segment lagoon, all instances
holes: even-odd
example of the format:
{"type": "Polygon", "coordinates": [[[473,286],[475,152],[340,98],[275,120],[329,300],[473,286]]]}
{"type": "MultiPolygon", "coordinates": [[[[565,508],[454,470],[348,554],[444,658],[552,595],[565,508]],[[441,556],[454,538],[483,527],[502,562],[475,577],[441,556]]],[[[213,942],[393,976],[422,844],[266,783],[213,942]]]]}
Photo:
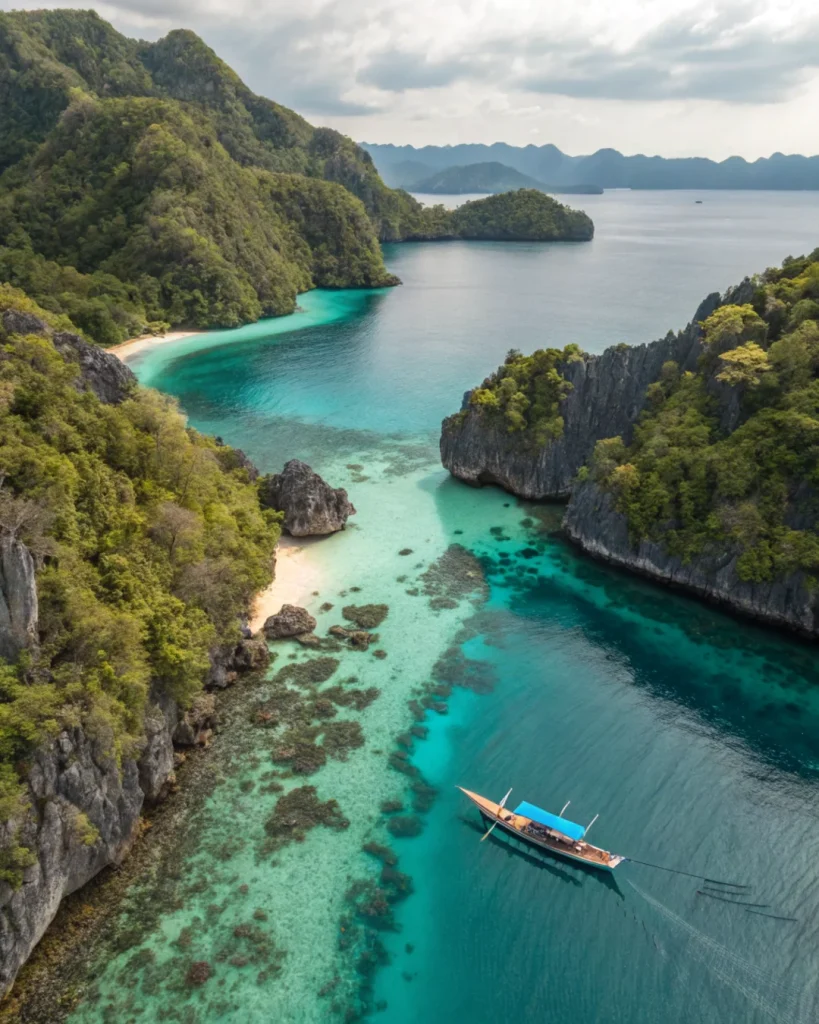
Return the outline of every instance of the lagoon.
{"type": "MultiPolygon", "coordinates": [[[[586,244],[423,243],[387,247],[385,256],[404,286],[376,292],[309,293],[293,317],[151,348],[131,362],[141,380],[177,397],[194,425],[242,448],[267,472],[296,456],[348,491],[358,511],[347,530],[311,550],[323,581],[309,604],[324,633],[346,601],[388,603],[391,612],[379,630],[386,659],[346,651],[336,673],[382,693],[359,717],[366,744],[308,778],[323,799],[336,798],[350,825],[341,833],[319,828],[275,856],[263,854],[264,824],[278,797],[263,789],[273,743],[268,732],[236,720],[217,740],[237,752],[183,843],[176,868],[183,894],[100,970],[95,995],[74,1011],[73,1021],[180,1019],[193,1022],[324,1022],[376,1007],[384,1024],[445,1024],[456,1014],[480,1021],[552,1022],[576,1016],[599,1022],[811,1021],[819,1010],[817,819],[819,788],[819,693],[815,649],[595,564],[568,547],[559,534],[560,507],[523,504],[495,489],[471,490],[448,478],[437,458],[438,424],[508,351],[576,342],[592,353],[619,342],[642,343],[685,325],[704,296],[782,259],[814,248],[819,236],[819,197],[813,194],[672,192],[566,197],[596,220],[595,240],[586,244]],[[585,824],[600,812],[590,839],[621,854],[745,884],[780,922],[697,894],[697,881],[625,863],[610,881],[570,865],[517,851],[498,835],[481,844],[479,820],[454,788],[458,783],[498,799],[505,791],[557,811],[571,798],[571,816],[585,824]],[[368,841],[391,845],[414,891],[394,907],[393,929],[355,913],[353,899],[381,868],[361,847],[368,841]],[[224,950],[258,910],[285,956],[260,982],[258,966],[224,950]],[[396,839],[380,807],[386,799],[419,805],[420,836],[396,839]],[[438,795],[429,807],[395,765],[400,750],[438,795]],[[179,985],[189,960],[213,963],[213,977],[193,990],[179,985]],[[441,704],[422,713],[426,737],[406,735],[432,685],[441,704]]],[[[273,669],[306,656],[285,644],[273,669]]]]}

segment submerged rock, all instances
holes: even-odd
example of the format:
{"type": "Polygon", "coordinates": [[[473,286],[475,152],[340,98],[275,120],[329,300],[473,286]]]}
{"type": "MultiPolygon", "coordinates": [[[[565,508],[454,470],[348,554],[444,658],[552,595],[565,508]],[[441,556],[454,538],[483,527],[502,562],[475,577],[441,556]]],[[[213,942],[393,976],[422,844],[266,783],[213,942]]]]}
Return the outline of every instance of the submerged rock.
{"type": "Polygon", "coordinates": [[[343,529],[349,516],[357,512],[349,499],[345,489],[331,487],[305,463],[298,460],[290,460],[284,467],[282,473],[263,477],[259,484],[260,501],[264,506],[284,512],[284,529],[293,536],[327,535],[343,529]]]}
{"type": "Polygon", "coordinates": [[[371,630],[376,628],[385,620],[390,608],[385,604],[369,604],[367,605],[348,605],[342,608],[342,614],[344,618],[355,623],[361,629],[371,630]]]}
{"type": "Polygon", "coordinates": [[[378,634],[359,629],[351,630],[339,625],[335,625],[329,628],[329,634],[342,640],[350,647],[356,650],[366,651],[370,644],[378,640],[378,634]]]}
{"type": "Polygon", "coordinates": [[[315,630],[317,623],[315,618],[302,607],[285,604],[276,615],[268,617],[263,626],[263,632],[268,639],[281,639],[311,633],[315,630]]]}

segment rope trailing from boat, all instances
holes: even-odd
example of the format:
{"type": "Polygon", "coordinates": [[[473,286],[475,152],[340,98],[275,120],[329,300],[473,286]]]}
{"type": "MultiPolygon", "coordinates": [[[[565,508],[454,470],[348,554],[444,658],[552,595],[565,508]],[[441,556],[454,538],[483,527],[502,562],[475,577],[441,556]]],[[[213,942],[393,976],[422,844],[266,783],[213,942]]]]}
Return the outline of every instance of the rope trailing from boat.
{"type": "Polygon", "coordinates": [[[763,911],[748,909],[746,912],[765,917],[777,920],[792,922],[798,921],[798,919],[793,917],[788,917],[765,913],[763,911]]]}
{"type": "Polygon", "coordinates": [[[645,862],[634,858],[626,857],[624,859],[632,863],[680,875],[697,879],[704,882],[732,887],[738,889],[750,889],[750,886],[738,883],[705,878],[701,875],[649,862],[645,862]]]}
{"type": "Polygon", "coordinates": [[[748,903],[739,899],[735,899],[725,896],[718,895],[712,891],[707,891],[697,889],[696,894],[701,896],[705,896],[737,906],[757,908],[769,908],[771,905],[763,904],[748,903]]]}

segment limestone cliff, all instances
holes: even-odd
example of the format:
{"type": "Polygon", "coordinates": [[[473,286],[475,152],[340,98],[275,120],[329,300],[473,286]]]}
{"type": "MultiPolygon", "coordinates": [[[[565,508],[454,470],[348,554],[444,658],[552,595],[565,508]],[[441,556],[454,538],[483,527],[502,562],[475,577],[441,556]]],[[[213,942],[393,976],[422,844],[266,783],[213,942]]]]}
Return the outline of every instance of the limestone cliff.
{"type": "Polygon", "coordinates": [[[440,449],[443,464],[454,476],[471,484],[495,483],[519,496],[531,499],[568,497],[574,477],[589,458],[597,440],[618,435],[629,438],[633,424],[644,406],[647,386],[658,379],[663,364],[672,359],[683,369],[693,369],[699,354],[700,322],[723,302],[716,292],[703,301],[686,329],[649,344],[611,347],[598,356],[584,355],[582,359],[563,364],[560,372],[572,386],[560,409],[565,424],[560,438],[544,446],[531,446],[520,433],[509,433],[502,420],[469,403],[467,394],[462,412],[443,421],[440,449]]]}
{"type": "Polygon", "coordinates": [[[804,572],[795,572],[769,582],[744,582],[738,574],[737,561],[741,553],[736,547],[714,546],[686,561],[668,553],[662,544],[646,539],[634,543],[630,537],[626,517],[617,511],[611,494],[602,490],[590,480],[575,486],[562,525],[570,538],[588,553],[607,562],[691,592],[704,599],[720,604],[744,615],[812,637],[819,637],[819,601],[804,572]]]}
{"type": "Polygon", "coordinates": [[[36,641],[38,609],[34,559],[26,546],[11,534],[3,533],[0,537],[0,657],[13,662],[22,650],[36,641]]]}
{"type": "MultiPolygon", "coordinates": [[[[493,483],[527,499],[569,499],[563,527],[570,538],[589,554],[646,576],[679,587],[745,615],[813,637],[819,636],[819,601],[812,572],[789,568],[764,578],[742,571],[738,561],[748,549],[731,540],[710,543],[685,559],[670,554],[662,542],[663,531],[677,527],[673,521],[659,525],[652,539],[635,537],[626,516],[617,509],[614,496],[586,473],[577,475],[589,461],[598,440],[620,436],[627,447],[633,441],[634,425],[647,403],[647,389],[660,379],[664,362],[674,361],[681,371],[701,372],[704,347],[700,323],[721,306],[749,303],[759,285],[747,279],[724,296],[710,295],[699,307],[692,322],[683,331],[646,345],[613,347],[598,356],[573,357],[558,367],[560,374],[571,386],[558,408],[564,424],[557,439],[534,444],[529,429],[509,431],[508,421],[491,406],[465,398],[461,412],[443,421],[441,451],[443,464],[453,475],[472,484],[493,483]]],[[[782,529],[814,535],[819,499],[807,480],[797,477],[790,481],[782,519],[782,529]]],[[[702,379],[713,404],[719,437],[730,436],[743,419],[742,390],[711,372],[702,379]]],[[[783,303],[770,302],[766,312],[771,330],[783,303]]],[[[708,359],[716,359],[721,350],[711,344],[708,359]]],[[[484,388],[498,382],[487,379],[484,388]]]]}
{"type": "Polygon", "coordinates": [[[304,462],[294,459],[286,463],[281,473],[265,477],[260,481],[259,494],[263,505],[284,513],[284,529],[292,536],[324,536],[341,530],[345,527],[348,517],[356,513],[345,489],[330,486],[304,462]]]}

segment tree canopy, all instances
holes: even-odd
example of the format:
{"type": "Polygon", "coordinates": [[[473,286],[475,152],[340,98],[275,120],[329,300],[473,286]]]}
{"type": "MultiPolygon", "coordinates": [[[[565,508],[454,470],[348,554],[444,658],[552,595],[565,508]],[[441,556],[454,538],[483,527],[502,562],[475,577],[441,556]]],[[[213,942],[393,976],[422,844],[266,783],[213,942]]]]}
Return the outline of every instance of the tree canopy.
{"type": "Polygon", "coordinates": [[[808,257],[791,260],[759,277],[751,304],[722,306],[703,323],[703,352],[696,372],[680,373],[675,364],[666,365],[662,379],[649,388],[649,403],[637,425],[631,446],[616,438],[599,442],[589,468],[594,478],[614,494],[635,538],[648,537],[662,542],[672,552],[687,559],[713,542],[739,553],[738,570],[742,579],[761,582],[800,568],[812,576],[819,573],[819,534],[816,529],[819,479],[819,249],[808,257]]]}
{"type": "Polygon", "coordinates": [[[398,283],[385,269],[378,241],[464,237],[575,238],[583,215],[571,212],[543,196],[540,203],[521,197],[509,206],[455,212],[422,206],[406,192],[386,188],[368,153],[335,130],[313,127],[296,113],[256,94],[193,32],[176,29],[154,44],[129,40],[91,11],[52,10],[0,13],[0,172],[0,274],[53,311],[66,313],[93,339],[105,345],[171,324],[195,327],[230,326],[294,310],[297,294],[313,287],[377,287],[398,283]]]}

